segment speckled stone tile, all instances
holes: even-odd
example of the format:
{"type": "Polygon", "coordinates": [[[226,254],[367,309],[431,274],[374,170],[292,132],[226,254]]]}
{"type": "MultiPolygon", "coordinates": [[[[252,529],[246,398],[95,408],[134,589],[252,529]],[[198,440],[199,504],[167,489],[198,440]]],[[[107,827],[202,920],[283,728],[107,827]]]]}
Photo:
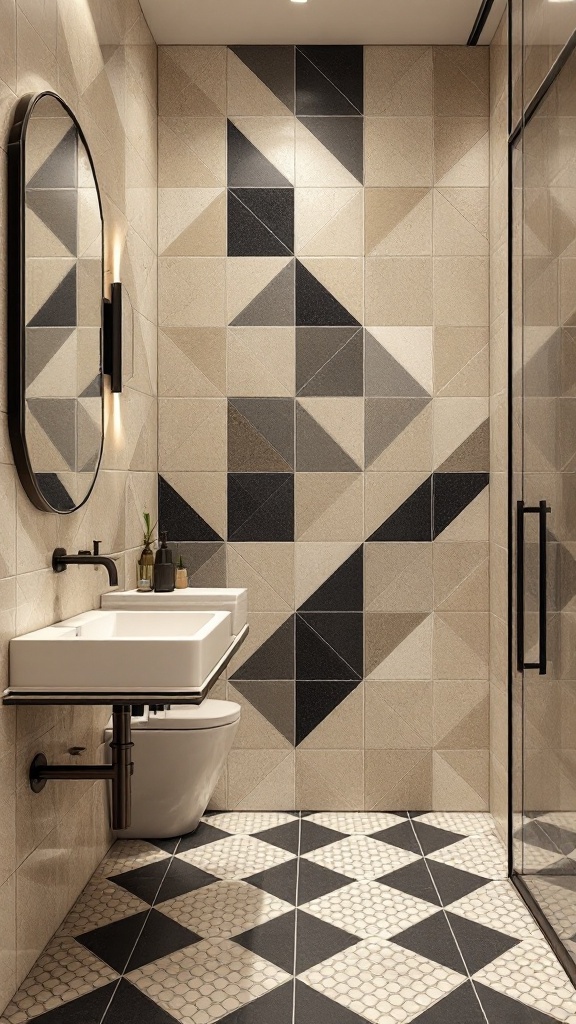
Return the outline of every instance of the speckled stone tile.
{"type": "Polygon", "coordinates": [[[292,905],[259,889],[242,880],[222,880],[190,893],[157,905],[158,910],[205,938],[228,938],[264,923],[293,909],[292,905]]]}

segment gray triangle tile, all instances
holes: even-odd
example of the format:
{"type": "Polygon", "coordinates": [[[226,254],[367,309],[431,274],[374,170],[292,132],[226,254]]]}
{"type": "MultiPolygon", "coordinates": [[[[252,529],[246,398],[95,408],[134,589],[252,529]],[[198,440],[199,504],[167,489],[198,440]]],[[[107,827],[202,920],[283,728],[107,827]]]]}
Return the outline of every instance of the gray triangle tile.
{"type": "Polygon", "coordinates": [[[234,319],[231,326],[292,326],[294,322],[294,261],[291,261],[234,319]]]}
{"type": "Polygon", "coordinates": [[[436,472],[449,473],[463,472],[467,473],[486,472],[490,469],[490,422],[487,418],[456,449],[442,464],[436,472]]]}
{"type": "Polygon", "coordinates": [[[76,470],[76,411],[77,403],[76,399],[31,398],[26,401],[29,412],[33,415],[71,470],[76,470]]]}
{"type": "Polygon", "coordinates": [[[338,161],[356,178],[359,183],[363,183],[363,118],[358,116],[299,116],[299,120],[338,161]]]}
{"type": "Polygon", "coordinates": [[[294,403],[292,399],[276,398],[234,398],[229,401],[258,431],[277,451],[288,466],[292,466],[294,459],[294,403]]]}
{"type": "Polygon", "coordinates": [[[267,680],[234,680],[234,686],[271,725],[287,739],[290,743],[294,743],[295,722],[294,699],[294,681],[285,679],[273,681],[267,680]]]}
{"type": "Polygon", "coordinates": [[[366,330],[365,349],[366,371],[366,396],[399,397],[429,397],[428,393],[396,359],[366,330]]]}
{"type": "Polygon", "coordinates": [[[294,111],[294,47],[286,45],[240,45],[229,47],[236,55],[290,111],[294,111]]]}
{"type": "Polygon", "coordinates": [[[73,325],[66,327],[39,327],[26,329],[26,386],[28,387],[48,364],[53,357],[70,337],[74,329],[73,325]]]}
{"type": "Polygon", "coordinates": [[[75,189],[54,188],[49,189],[27,190],[26,205],[42,222],[72,255],[77,255],[77,194],[75,189]]]}
{"type": "Polygon", "coordinates": [[[367,468],[381,455],[425,408],[432,401],[428,396],[424,398],[390,397],[371,397],[366,399],[365,408],[365,462],[367,468]]]}
{"type": "Polygon", "coordinates": [[[359,466],[297,401],[296,408],[296,467],[297,471],[320,472],[358,472],[359,466]]]}

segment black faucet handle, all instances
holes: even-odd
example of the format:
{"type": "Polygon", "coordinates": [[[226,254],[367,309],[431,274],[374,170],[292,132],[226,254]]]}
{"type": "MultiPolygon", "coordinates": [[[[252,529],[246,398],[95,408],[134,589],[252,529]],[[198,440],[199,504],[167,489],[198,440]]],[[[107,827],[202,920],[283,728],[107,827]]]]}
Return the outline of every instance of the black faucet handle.
{"type": "Polygon", "coordinates": [[[93,553],[88,549],[81,549],[78,551],[78,555],[85,556],[89,556],[93,553]]]}
{"type": "Polygon", "coordinates": [[[100,553],[100,549],[101,541],[99,540],[94,540],[93,543],[93,555],[97,557],[100,553]]]}

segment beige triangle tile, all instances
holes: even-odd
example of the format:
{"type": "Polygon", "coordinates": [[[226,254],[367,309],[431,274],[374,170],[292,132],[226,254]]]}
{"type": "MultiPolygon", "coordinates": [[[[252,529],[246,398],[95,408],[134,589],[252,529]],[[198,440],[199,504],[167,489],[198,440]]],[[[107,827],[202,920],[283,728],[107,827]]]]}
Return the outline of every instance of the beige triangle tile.
{"type": "Polygon", "coordinates": [[[363,464],[364,428],[364,402],[363,398],[300,398],[300,404],[361,468],[363,464]]]}
{"type": "Polygon", "coordinates": [[[417,679],[429,679],[432,675],[432,617],[430,615],[407,636],[370,674],[367,678],[374,680],[417,679]]]}
{"type": "Polygon", "coordinates": [[[237,396],[269,396],[280,397],[293,396],[295,388],[295,333],[293,328],[273,327],[268,328],[248,327],[246,328],[231,328],[228,333],[228,393],[237,396]]]}
{"type": "Polygon", "coordinates": [[[188,46],[162,47],[159,53],[160,69],[160,80],[159,109],[162,114],[190,116],[203,116],[226,113],[226,47],[197,45],[188,46]]]}
{"type": "Polygon", "coordinates": [[[328,474],[312,473],[297,473],[295,479],[296,539],[302,541],[336,541],[353,539],[359,541],[363,540],[363,478],[361,474],[339,473],[328,474]]]}
{"type": "Polygon", "coordinates": [[[436,118],[435,135],[435,182],[438,187],[487,187],[489,183],[489,143],[488,120],[484,118],[450,118],[436,118]]]}
{"type": "Polygon", "coordinates": [[[391,749],[389,750],[367,750],[365,761],[365,808],[371,810],[399,810],[411,807],[430,806],[432,791],[432,767],[430,751],[423,749],[413,750],[391,749]]]}
{"type": "Polygon", "coordinates": [[[158,242],[160,255],[193,255],[193,253],[171,252],[169,250],[203,213],[208,210],[218,197],[225,197],[225,192],[218,188],[172,188],[159,190],[159,208],[158,212],[159,222],[158,242]]]}
{"type": "MultiPolygon", "coordinates": [[[[209,256],[226,254],[226,194],[222,191],[197,213],[192,222],[171,241],[162,254],[168,256],[209,256]]],[[[196,189],[187,191],[191,191],[197,194],[203,190],[196,189]]]]}
{"type": "Polygon", "coordinates": [[[488,614],[479,612],[473,613],[447,611],[434,613],[433,665],[434,677],[438,679],[486,679],[488,674],[489,644],[488,614]]]}
{"type": "Polygon", "coordinates": [[[239,130],[290,183],[294,183],[295,174],[294,169],[294,121],[292,117],[239,117],[233,116],[230,120],[239,130]]]}
{"type": "Polygon", "coordinates": [[[432,681],[419,681],[404,680],[369,682],[365,683],[365,748],[424,748],[432,745],[433,707],[432,681]]]}
{"type": "Polygon", "coordinates": [[[294,797],[294,752],[286,753],[286,749],[276,750],[233,750],[228,757],[228,790],[229,808],[235,810],[282,810],[295,806],[294,797]]]}
{"type": "Polygon", "coordinates": [[[365,546],[365,605],[367,611],[393,612],[402,611],[428,612],[432,606],[432,543],[370,543],[365,546]]]}
{"type": "Polygon", "coordinates": [[[297,250],[301,255],[322,256],[363,256],[363,221],[364,199],[362,190],[336,189],[301,189],[297,191],[306,194],[296,208],[297,219],[296,224],[297,238],[299,233],[302,240],[297,242],[297,250]],[[321,191],[328,194],[323,197],[324,203],[317,202],[319,209],[313,207],[314,197],[309,194],[321,191]]]}
{"type": "Polygon", "coordinates": [[[440,397],[478,397],[487,394],[489,354],[488,331],[484,328],[436,327],[434,334],[434,365],[436,394],[440,397]]]}
{"type": "MultiPolygon", "coordinates": [[[[299,745],[298,750],[313,749],[335,750],[346,749],[361,750],[363,746],[364,724],[364,696],[363,685],[360,685],[319,724],[299,745]]],[[[314,686],[313,682],[309,685],[314,686]]]]}
{"type": "Polygon", "coordinates": [[[449,545],[434,545],[434,604],[437,609],[454,610],[488,610],[488,574],[489,560],[487,543],[453,543],[449,545]]]}
{"type": "Polygon", "coordinates": [[[351,187],[358,187],[358,181],[316,138],[313,134],[297,120],[295,126],[295,182],[296,186],[351,187]]]}
{"type": "Polygon", "coordinates": [[[210,118],[185,118],[165,117],[158,120],[158,162],[159,187],[185,187],[208,188],[225,185],[226,181],[226,122],[224,117],[210,118]]]}
{"type": "Polygon", "coordinates": [[[215,531],[221,537],[226,537],[226,472],[192,472],[170,472],[162,473],[163,477],[182,497],[215,531]]]}
{"type": "Polygon", "coordinates": [[[488,751],[443,751],[433,753],[433,806],[436,810],[459,811],[484,811],[488,809],[488,751]]]}
{"type": "Polygon", "coordinates": [[[364,781],[363,754],[361,750],[298,750],[296,752],[296,806],[304,807],[310,810],[359,810],[363,808],[363,785],[364,781]]]}
{"type": "Polygon", "coordinates": [[[442,531],[436,539],[435,543],[449,543],[455,541],[461,542],[466,541],[487,541],[489,532],[489,490],[487,486],[446,529],[442,531]]]}
{"type": "Polygon", "coordinates": [[[256,611],[279,610],[292,610],[294,602],[294,545],[290,543],[248,543],[228,544],[228,586],[248,586],[250,609],[256,611]]]}
{"type": "Polygon", "coordinates": [[[432,254],[432,190],[425,188],[383,188],[381,189],[366,189],[365,200],[365,250],[367,255],[378,256],[395,256],[428,255],[432,254]]]}
{"type": "Polygon", "coordinates": [[[420,470],[431,472],[432,468],[433,430],[433,410],[431,402],[415,418],[373,462],[365,468],[373,472],[420,470]]]}
{"type": "Polygon", "coordinates": [[[434,747],[441,749],[486,749],[489,745],[489,684],[487,680],[459,681],[456,685],[452,681],[435,680],[434,685],[434,747]]]}
{"type": "Polygon", "coordinates": [[[488,231],[488,189],[474,188],[435,189],[434,204],[434,255],[485,255],[489,252],[488,231]]]}
{"type": "Polygon", "coordinates": [[[238,670],[290,617],[290,612],[255,612],[250,615],[250,631],[240,650],[232,659],[228,667],[228,678],[230,679],[238,670]]]}
{"type": "Polygon", "coordinates": [[[402,46],[365,46],[365,111],[366,115],[393,116],[422,116],[431,115],[433,110],[433,71],[431,47],[402,45],[402,46]]]}
{"type": "Polygon", "coordinates": [[[333,542],[323,543],[308,543],[296,542],[295,547],[295,601],[296,607],[301,606],[319,586],[327,580],[355,551],[358,546],[356,542],[346,543],[337,543],[333,542]]]}
{"type": "Polygon", "coordinates": [[[418,488],[427,479],[428,473],[425,471],[414,472],[380,473],[373,472],[365,474],[365,528],[366,536],[370,537],[418,488]]]}
{"type": "Polygon", "coordinates": [[[434,107],[436,115],[483,115],[486,111],[489,101],[490,70],[487,50],[480,46],[471,52],[466,46],[440,46],[434,48],[434,107]]]}
{"type": "Polygon", "coordinates": [[[290,262],[290,257],[242,258],[232,257],[227,260],[227,299],[228,321],[232,322],[242,311],[290,262]]]}
{"type": "Polygon", "coordinates": [[[364,301],[363,287],[364,281],[364,268],[362,259],[341,257],[327,258],[306,257],[301,259],[302,263],[317,280],[361,323],[363,319],[364,301]]]}
{"type": "Polygon", "coordinates": [[[292,117],[292,112],[271,91],[240,59],[232,50],[228,49],[227,83],[228,101],[228,114],[233,115],[248,115],[257,113],[260,117],[268,117],[279,116],[292,117]]]}
{"type": "Polygon", "coordinates": [[[433,329],[429,327],[369,327],[372,336],[381,344],[383,348],[393,356],[399,364],[405,368],[428,393],[432,394],[433,378],[433,329]]]}
{"type": "Polygon", "coordinates": [[[448,458],[488,417],[489,405],[487,398],[439,398],[434,400],[434,469],[440,467],[448,458]]]}
{"type": "Polygon", "coordinates": [[[220,328],[176,328],[167,328],[159,332],[158,350],[159,374],[158,386],[160,397],[218,397],[224,395],[226,390],[226,331],[220,328]]]}
{"type": "Polygon", "coordinates": [[[234,741],[234,749],[245,749],[254,750],[258,749],[269,750],[293,749],[291,744],[232,684],[228,683],[228,699],[241,705],[240,723],[234,741]]]}
{"type": "Polygon", "coordinates": [[[490,424],[487,418],[473,431],[437,469],[441,473],[464,472],[488,472],[490,468],[490,424]]]}

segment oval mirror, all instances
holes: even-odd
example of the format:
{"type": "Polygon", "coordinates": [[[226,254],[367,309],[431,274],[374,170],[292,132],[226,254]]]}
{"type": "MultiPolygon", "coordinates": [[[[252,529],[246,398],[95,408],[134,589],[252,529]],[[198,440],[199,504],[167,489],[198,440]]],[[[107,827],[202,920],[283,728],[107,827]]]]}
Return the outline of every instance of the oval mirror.
{"type": "Polygon", "coordinates": [[[48,512],[69,513],[83,505],[92,490],[100,464],[104,432],[104,398],[102,372],[103,258],[103,222],[101,201],[92,159],[83,133],[71,109],[55,93],[45,92],[23,98],[18,104],[8,146],[9,188],[8,244],[8,406],[10,435],[17,469],[26,493],[35,506],[48,512]]]}

